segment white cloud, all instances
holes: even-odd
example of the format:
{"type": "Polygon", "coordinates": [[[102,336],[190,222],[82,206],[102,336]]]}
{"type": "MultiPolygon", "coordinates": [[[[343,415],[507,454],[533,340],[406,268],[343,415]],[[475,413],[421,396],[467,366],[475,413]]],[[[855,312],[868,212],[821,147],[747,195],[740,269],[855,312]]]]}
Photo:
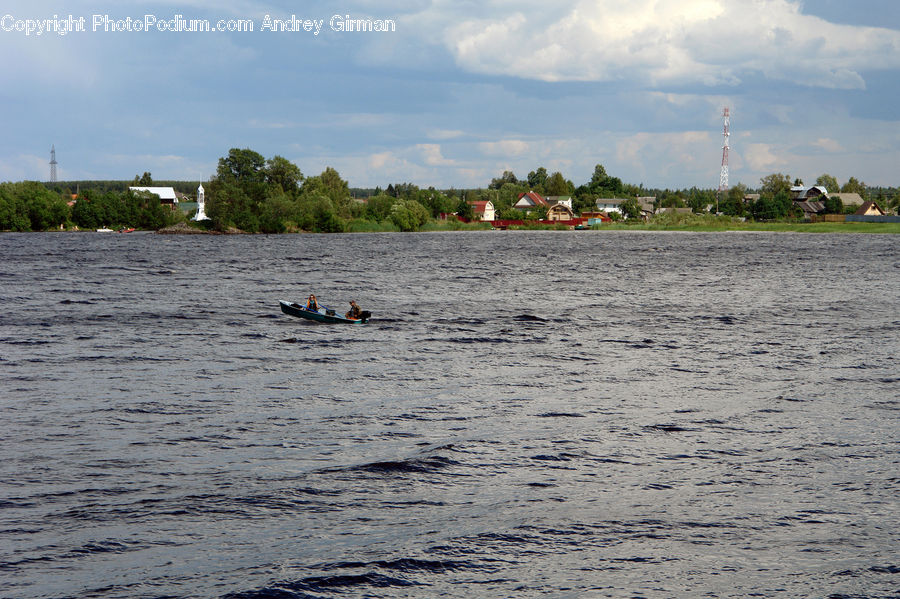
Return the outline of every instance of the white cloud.
{"type": "Polygon", "coordinates": [[[415,147],[421,151],[425,164],[432,166],[443,166],[455,164],[455,161],[444,158],[439,144],[419,144],[415,147]]]}
{"type": "Polygon", "coordinates": [[[386,169],[390,169],[394,170],[403,165],[404,161],[400,160],[393,152],[380,152],[370,155],[368,158],[368,167],[371,169],[375,169],[382,171],[386,169]]]}
{"type": "Polygon", "coordinates": [[[521,156],[526,154],[530,151],[531,145],[525,141],[517,139],[509,139],[496,142],[483,142],[478,144],[478,147],[484,155],[493,156],[521,156]]]}
{"type": "Polygon", "coordinates": [[[438,140],[447,140],[461,137],[465,135],[464,131],[460,130],[433,129],[427,132],[427,136],[431,139],[438,140]]]}
{"type": "Polygon", "coordinates": [[[743,150],[742,155],[750,167],[752,171],[761,172],[769,170],[779,165],[781,161],[774,151],[770,144],[760,143],[751,143],[743,150]]]}
{"type": "Polygon", "coordinates": [[[819,138],[810,145],[820,148],[825,151],[831,153],[835,153],[843,151],[841,144],[837,141],[833,139],[827,138],[819,138]]]}
{"type": "MultiPolygon", "coordinates": [[[[618,138],[615,143],[614,167],[607,166],[607,171],[616,176],[619,170],[611,171],[611,168],[620,169],[646,180],[661,177],[669,178],[673,174],[682,175],[688,173],[696,180],[705,182],[711,178],[721,154],[721,148],[716,147],[716,142],[708,131],[684,131],[682,132],[655,133],[642,132],[618,138]]],[[[633,182],[632,178],[626,176],[626,181],[633,182]]]]}
{"type": "Polygon", "coordinates": [[[444,30],[444,42],[460,66],[476,73],[509,75],[547,81],[635,81],[652,86],[672,84],[737,85],[748,73],[760,73],[771,79],[786,80],[814,87],[859,89],[865,86],[861,70],[900,67],[900,31],[835,24],[802,13],[798,0],[633,0],[627,3],[616,0],[569,0],[568,7],[552,20],[543,20],[534,12],[497,13],[510,5],[499,1],[491,17],[465,20],[444,30]]]}

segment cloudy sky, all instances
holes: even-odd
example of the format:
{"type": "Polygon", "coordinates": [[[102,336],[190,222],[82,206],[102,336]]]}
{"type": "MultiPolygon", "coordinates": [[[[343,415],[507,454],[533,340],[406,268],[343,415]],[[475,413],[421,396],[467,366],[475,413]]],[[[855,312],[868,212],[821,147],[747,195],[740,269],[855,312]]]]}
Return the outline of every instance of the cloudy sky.
{"type": "Polygon", "coordinates": [[[481,187],[507,169],[522,178],[539,166],[562,173],[577,185],[588,181],[597,162],[626,182],[653,187],[717,187],[722,153],[722,108],[731,109],[730,182],[756,186],[762,176],[780,171],[810,183],[825,172],[844,182],[853,175],[871,185],[900,186],[900,0],[359,0],[291,2],[240,0],[225,8],[210,0],[87,2],[5,1],[0,10],[0,104],[3,116],[0,140],[0,180],[48,179],[50,144],[56,147],[60,179],[128,179],[149,170],[156,179],[205,180],[215,171],[217,160],[233,147],[251,148],[267,157],[283,155],[311,176],[332,165],[356,188],[408,181],[424,187],[481,187]],[[350,19],[392,20],[396,29],[385,32],[336,31],[329,22],[337,15],[336,23],[350,19]],[[250,20],[254,31],[178,32],[191,19],[207,19],[212,26],[250,20]],[[316,22],[311,31],[264,30],[267,18],[316,22]],[[73,23],[83,19],[84,31],[64,32],[73,23]],[[50,31],[29,31],[49,19],[50,31]]]}

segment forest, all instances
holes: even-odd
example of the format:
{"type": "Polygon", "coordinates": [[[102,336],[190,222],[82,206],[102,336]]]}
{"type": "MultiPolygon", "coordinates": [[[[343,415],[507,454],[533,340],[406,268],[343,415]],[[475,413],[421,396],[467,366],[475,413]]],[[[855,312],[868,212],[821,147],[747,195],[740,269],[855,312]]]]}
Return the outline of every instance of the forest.
{"type": "MultiPolygon", "coordinates": [[[[226,156],[219,158],[215,174],[206,185],[206,228],[222,231],[241,231],[251,233],[376,231],[417,231],[452,212],[468,220],[473,216],[471,201],[492,201],[498,219],[538,221],[547,214],[544,206],[525,214],[513,206],[521,194],[533,190],[546,197],[570,196],[576,214],[595,209],[596,198],[625,198],[622,208],[627,222],[640,215],[637,197],[654,198],[654,208],[688,208],[698,214],[718,211],[724,215],[759,221],[773,221],[799,218],[789,189],[804,182],[779,172],[763,177],[755,190],[739,182],[718,198],[715,189],[651,189],[627,183],[607,173],[603,165],[597,164],[590,180],[577,186],[560,172],[551,173],[539,166],[522,179],[507,170],[480,189],[423,189],[411,183],[393,183],[374,189],[355,189],[331,166],[318,175],[305,176],[297,165],[278,155],[268,159],[252,149],[231,148],[226,156]]],[[[145,230],[156,230],[181,222],[186,224],[193,215],[161,205],[156,195],[129,191],[129,186],[169,186],[193,199],[196,192],[197,182],[154,181],[148,171],[130,181],[87,181],[52,183],[30,182],[0,183],[0,231],[34,231],[132,227],[145,230]]],[[[832,176],[824,173],[814,183],[834,192],[857,193],[864,200],[873,200],[894,215],[900,206],[900,191],[896,188],[870,188],[853,177],[842,185],[832,176]]],[[[843,204],[837,197],[826,200],[826,213],[840,214],[854,211],[859,206],[843,204]]],[[[462,226],[455,218],[450,226],[462,226]]]]}

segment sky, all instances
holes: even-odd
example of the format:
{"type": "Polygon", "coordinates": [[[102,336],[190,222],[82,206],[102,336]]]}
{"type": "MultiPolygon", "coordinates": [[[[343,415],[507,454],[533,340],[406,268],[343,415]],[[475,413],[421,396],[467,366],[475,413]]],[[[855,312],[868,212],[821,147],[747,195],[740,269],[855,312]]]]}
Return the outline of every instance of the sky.
{"type": "Polygon", "coordinates": [[[50,147],[55,145],[59,180],[128,179],[149,171],[155,180],[208,180],[230,148],[251,148],[267,158],[283,155],[309,176],[334,166],[351,187],[374,187],[403,182],[440,188],[484,187],[508,169],[521,179],[541,165],[579,185],[589,181],[597,163],[625,182],[652,188],[718,187],[723,147],[723,107],[730,109],[729,183],[756,187],[763,176],[779,172],[811,184],[825,172],[844,184],[852,176],[872,186],[900,186],[900,0],[357,0],[292,2],[239,0],[224,8],[212,0],[87,2],[5,1],[0,8],[0,181],[49,180],[50,147]],[[381,22],[387,31],[346,31],[348,19],[381,22]],[[191,20],[206,20],[225,31],[189,32],[191,20]]]}

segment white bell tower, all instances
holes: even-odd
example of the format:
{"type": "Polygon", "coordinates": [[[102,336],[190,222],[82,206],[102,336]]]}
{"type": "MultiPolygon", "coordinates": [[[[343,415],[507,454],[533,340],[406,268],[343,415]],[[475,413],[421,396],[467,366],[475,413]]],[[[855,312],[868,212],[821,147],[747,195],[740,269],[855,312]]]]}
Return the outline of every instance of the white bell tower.
{"type": "Polygon", "coordinates": [[[196,216],[192,220],[196,221],[209,220],[209,217],[205,213],[205,192],[201,182],[198,188],[197,193],[198,210],[196,216]]]}

